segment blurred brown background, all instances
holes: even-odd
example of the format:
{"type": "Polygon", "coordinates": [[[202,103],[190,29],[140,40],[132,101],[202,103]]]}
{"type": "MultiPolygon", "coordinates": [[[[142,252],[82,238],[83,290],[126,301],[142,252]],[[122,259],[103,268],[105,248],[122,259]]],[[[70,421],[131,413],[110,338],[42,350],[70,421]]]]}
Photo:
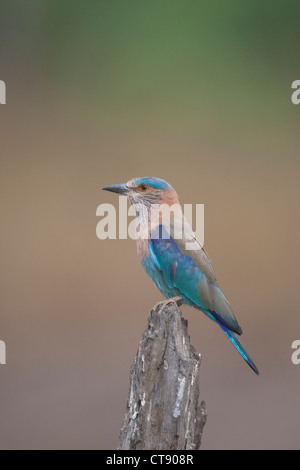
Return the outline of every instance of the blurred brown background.
{"type": "Polygon", "coordinates": [[[243,342],[262,372],[258,379],[244,363],[220,329],[199,312],[183,306],[183,314],[188,320],[192,344],[202,353],[201,396],[207,403],[208,419],[203,438],[202,449],[299,449],[300,368],[291,363],[291,341],[300,338],[299,299],[299,107],[291,105],[291,82],[299,78],[299,6],[295,0],[271,4],[265,1],[241,2],[157,2],[117,2],[39,1],[2,1],[0,20],[0,78],[7,83],[7,105],[0,105],[1,161],[1,297],[0,339],[7,344],[7,366],[0,366],[0,449],[38,449],[42,448],[115,449],[127,401],[129,371],[150,309],[162,297],[140,267],[133,240],[98,240],[96,236],[96,207],[103,202],[117,203],[117,196],[101,191],[102,186],[124,182],[135,176],[156,176],[166,179],[176,188],[182,203],[205,203],[205,246],[215,266],[218,280],[244,329],[243,342]]]}

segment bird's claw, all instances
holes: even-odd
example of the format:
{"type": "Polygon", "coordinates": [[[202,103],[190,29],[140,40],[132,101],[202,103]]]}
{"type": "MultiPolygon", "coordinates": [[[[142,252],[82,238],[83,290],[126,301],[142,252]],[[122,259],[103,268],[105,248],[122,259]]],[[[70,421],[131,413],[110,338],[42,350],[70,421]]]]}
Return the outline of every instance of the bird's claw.
{"type": "Polygon", "coordinates": [[[160,314],[168,304],[172,303],[176,303],[176,304],[178,307],[182,305],[184,302],[181,296],[177,296],[170,298],[163,301],[159,302],[155,305],[155,309],[159,307],[159,309],[158,313],[160,314]]]}

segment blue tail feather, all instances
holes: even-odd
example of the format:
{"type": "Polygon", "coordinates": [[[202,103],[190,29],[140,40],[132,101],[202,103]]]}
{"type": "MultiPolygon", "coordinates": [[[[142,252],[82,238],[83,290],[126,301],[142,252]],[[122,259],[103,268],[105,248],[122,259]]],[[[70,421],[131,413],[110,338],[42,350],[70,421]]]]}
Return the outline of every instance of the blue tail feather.
{"type": "Polygon", "coordinates": [[[237,337],[236,334],[226,328],[222,323],[218,322],[219,325],[226,335],[231,342],[243,358],[256,374],[259,375],[259,372],[255,364],[247,353],[245,349],[240,341],[237,337]]]}

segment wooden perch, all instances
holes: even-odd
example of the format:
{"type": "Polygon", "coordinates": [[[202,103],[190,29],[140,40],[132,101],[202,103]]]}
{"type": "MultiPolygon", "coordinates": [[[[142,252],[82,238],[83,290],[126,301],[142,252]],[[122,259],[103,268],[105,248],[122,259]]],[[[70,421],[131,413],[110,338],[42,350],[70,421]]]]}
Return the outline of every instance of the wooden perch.
{"type": "Polygon", "coordinates": [[[190,344],[187,328],[188,322],[182,318],[180,310],[175,302],[163,302],[155,305],[148,317],[148,324],[142,336],[134,362],[131,367],[129,396],[124,421],[120,434],[119,449],[136,450],[194,450],[199,449],[207,414],[204,401],[199,405],[199,373],[201,357],[190,344]]]}

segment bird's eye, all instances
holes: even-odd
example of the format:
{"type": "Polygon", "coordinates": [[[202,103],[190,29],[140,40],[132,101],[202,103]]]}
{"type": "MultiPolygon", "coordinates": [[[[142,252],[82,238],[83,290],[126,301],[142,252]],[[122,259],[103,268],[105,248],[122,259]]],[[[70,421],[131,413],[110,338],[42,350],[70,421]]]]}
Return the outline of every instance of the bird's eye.
{"type": "Polygon", "coordinates": [[[146,191],[148,188],[148,186],[144,184],[141,184],[139,187],[140,190],[142,191],[146,191]]]}

